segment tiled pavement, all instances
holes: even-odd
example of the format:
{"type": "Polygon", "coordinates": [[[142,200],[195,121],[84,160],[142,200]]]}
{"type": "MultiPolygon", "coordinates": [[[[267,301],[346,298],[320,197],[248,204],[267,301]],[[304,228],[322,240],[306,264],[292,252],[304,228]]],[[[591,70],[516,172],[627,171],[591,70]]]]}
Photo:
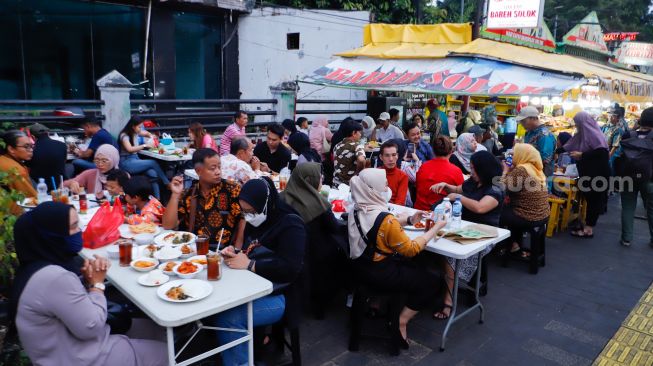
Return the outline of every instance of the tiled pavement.
{"type": "MultiPolygon", "coordinates": [[[[494,258],[489,261],[490,285],[488,295],[482,299],[486,309],[485,324],[478,324],[478,317],[471,316],[454,325],[449,334],[446,351],[441,353],[438,349],[445,322],[432,320],[429,313],[420,313],[409,325],[410,349],[397,357],[389,356],[382,341],[363,341],[359,352],[347,352],[347,325],[348,313],[344,305],[344,299],[337,298],[331,305],[325,321],[309,320],[304,323],[301,332],[303,364],[308,365],[445,365],[468,366],[493,365],[558,365],[562,366],[591,365],[604,348],[613,356],[624,354],[624,347],[638,348],[648,359],[628,353],[623,358],[624,364],[637,365],[652,364],[653,343],[634,336],[633,329],[642,328],[653,336],[653,292],[649,298],[642,296],[653,281],[653,248],[649,247],[648,229],[644,220],[636,220],[635,240],[630,248],[621,247],[618,243],[620,230],[619,197],[612,197],[608,213],[600,218],[594,240],[574,239],[567,233],[560,233],[547,241],[547,266],[541,269],[538,275],[529,275],[525,264],[514,263],[508,268],[502,268],[494,258]],[[633,319],[623,322],[634,308],[633,319]],[[648,299],[646,304],[638,305],[639,298],[648,299]],[[648,323],[643,324],[642,314],[649,317],[648,323]],[[622,322],[633,326],[619,329],[622,322]]],[[[596,364],[612,366],[597,359],[596,364]]]]}

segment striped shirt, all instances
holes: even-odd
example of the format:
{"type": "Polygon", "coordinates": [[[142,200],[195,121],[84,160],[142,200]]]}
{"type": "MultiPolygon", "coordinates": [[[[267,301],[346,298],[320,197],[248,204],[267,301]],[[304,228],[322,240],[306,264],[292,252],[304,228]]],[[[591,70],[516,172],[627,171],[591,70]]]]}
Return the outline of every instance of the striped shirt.
{"type": "Polygon", "coordinates": [[[228,155],[230,152],[231,141],[236,137],[241,136],[246,136],[245,129],[244,127],[240,127],[235,123],[229,125],[223,134],[221,139],[220,150],[220,156],[228,155]]]}

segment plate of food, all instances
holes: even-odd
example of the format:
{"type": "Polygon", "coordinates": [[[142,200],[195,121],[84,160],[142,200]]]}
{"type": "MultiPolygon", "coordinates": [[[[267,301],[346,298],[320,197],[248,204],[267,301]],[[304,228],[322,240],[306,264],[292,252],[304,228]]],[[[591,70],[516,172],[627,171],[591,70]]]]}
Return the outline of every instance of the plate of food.
{"type": "Polygon", "coordinates": [[[176,246],[180,246],[185,244],[189,244],[195,241],[196,235],[192,233],[188,232],[180,231],[172,231],[174,232],[163,233],[156,237],[154,241],[156,245],[163,246],[169,245],[176,246]]]}
{"type": "Polygon", "coordinates": [[[155,235],[159,234],[162,230],[162,228],[152,223],[140,223],[142,224],[135,225],[123,224],[119,226],[119,230],[122,237],[128,239],[133,239],[136,235],[141,234],[150,234],[155,235]]]}
{"type": "Polygon", "coordinates": [[[159,286],[167,282],[171,278],[160,270],[156,269],[146,274],[142,275],[138,278],[138,283],[144,286],[152,287],[155,286],[159,286]]]}
{"type": "Polygon", "coordinates": [[[177,303],[181,303],[197,301],[207,297],[213,292],[213,287],[209,282],[196,279],[184,279],[167,282],[157,289],[157,296],[161,298],[162,300],[177,303]]]}
{"type": "Polygon", "coordinates": [[[187,258],[195,255],[196,253],[194,246],[195,245],[189,244],[185,244],[180,247],[179,248],[181,252],[181,258],[187,258]]]}
{"type": "Polygon", "coordinates": [[[138,247],[140,252],[139,254],[141,257],[154,258],[156,254],[159,249],[156,245],[152,244],[148,244],[150,245],[142,246],[138,247]]]}
{"type": "Polygon", "coordinates": [[[403,227],[405,229],[403,230],[414,231],[424,231],[426,225],[424,220],[421,221],[416,223],[412,225],[407,225],[403,227]]]}
{"type": "Polygon", "coordinates": [[[159,264],[158,260],[151,258],[140,258],[133,260],[130,264],[130,266],[135,270],[141,272],[146,272],[151,270],[155,268],[159,264]]]}
{"type": "Polygon", "coordinates": [[[180,262],[174,261],[167,261],[159,265],[158,269],[160,269],[164,274],[169,275],[176,275],[175,271],[174,273],[174,269],[178,264],[179,266],[180,262]]]}
{"type": "Polygon", "coordinates": [[[18,203],[19,206],[23,208],[32,209],[36,207],[39,203],[39,202],[37,197],[27,197],[22,201],[18,203]]]}
{"type": "Polygon", "coordinates": [[[202,265],[187,261],[182,262],[173,269],[173,272],[178,276],[185,279],[189,279],[195,277],[198,273],[202,271],[203,267],[202,265]]]}
{"type": "Polygon", "coordinates": [[[161,261],[166,261],[173,260],[179,258],[182,254],[181,249],[180,251],[179,247],[166,246],[162,248],[161,248],[154,253],[154,258],[156,258],[161,261]]]}
{"type": "Polygon", "coordinates": [[[207,264],[207,259],[205,255],[198,255],[188,258],[188,261],[202,266],[206,266],[207,264]]]}

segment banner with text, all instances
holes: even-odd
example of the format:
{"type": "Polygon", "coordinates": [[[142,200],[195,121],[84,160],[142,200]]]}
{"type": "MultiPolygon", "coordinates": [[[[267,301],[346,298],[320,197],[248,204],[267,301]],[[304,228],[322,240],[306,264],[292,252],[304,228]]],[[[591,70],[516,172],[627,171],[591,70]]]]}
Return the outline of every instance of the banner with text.
{"type": "Polygon", "coordinates": [[[585,79],[515,65],[491,60],[453,57],[442,59],[402,60],[392,59],[338,59],[320,68],[304,78],[304,82],[337,87],[372,90],[378,90],[465,95],[504,95],[518,96],[522,95],[543,96],[559,95],[566,90],[584,83],[585,79]]]}
{"type": "Polygon", "coordinates": [[[615,52],[614,57],[618,63],[629,65],[649,66],[653,66],[653,43],[631,42],[623,42],[615,52]]]}
{"type": "Polygon", "coordinates": [[[487,21],[486,25],[488,29],[517,28],[537,28],[541,23],[544,6],[544,0],[489,0],[487,12],[487,21]]]}
{"type": "Polygon", "coordinates": [[[550,52],[555,52],[556,48],[555,41],[546,23],[542,23],[541,27],[533,28],[501,29],[489,29],[486,27],[482,27],[480,33],[481,37],[498,41],[539,49],[550,52]]]}
{"type": "Polygon", "coordinates": [[[567,33],[563,38],[563,42],[568,45],[574,46],[587,49],[608,55],[610,54],[607,46],[604,40],[604,36],[596,12],[592,11],[567,33]]]}

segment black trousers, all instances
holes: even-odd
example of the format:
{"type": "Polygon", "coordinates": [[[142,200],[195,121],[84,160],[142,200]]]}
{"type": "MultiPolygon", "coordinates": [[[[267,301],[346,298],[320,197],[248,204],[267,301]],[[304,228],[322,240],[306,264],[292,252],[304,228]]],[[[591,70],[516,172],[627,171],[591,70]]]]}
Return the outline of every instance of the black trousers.
{"type": "Polygon", "coordinates": [[[406,306],[411,309],[417,311],[435,307],[440,300],[442,292],[443,278],[441,273],[428,270],[426,266],[422,264],[418,258],[402,260],[398,260],[390,258],[377,262],[372,262],[362,258],[359,258],[354,265],[355,270],[359,278],[364,281],[369,286],[380,290],[401,292],[406,294],[406,306]]]}
{"type": "Polygon", "coordinates": [[[537,221],[529,221],[516,214],[509,205],[502,210],[500,221],[500,226],[505,227],[511,232],[510,241],[511,239],[511,244],[516,242],[522,247],[523,234],[530,229],[548,222],[548,218],[537,221]]]}
{"type": "Polygon", "coordinates": [[[592,192],[584,192],[582,193],[586,201],[587,207],[586,211],[585,224],[592,227],[596,226],[599,216],[603,214],[605,210],[607,202],[607,192],[592,192]]]}

